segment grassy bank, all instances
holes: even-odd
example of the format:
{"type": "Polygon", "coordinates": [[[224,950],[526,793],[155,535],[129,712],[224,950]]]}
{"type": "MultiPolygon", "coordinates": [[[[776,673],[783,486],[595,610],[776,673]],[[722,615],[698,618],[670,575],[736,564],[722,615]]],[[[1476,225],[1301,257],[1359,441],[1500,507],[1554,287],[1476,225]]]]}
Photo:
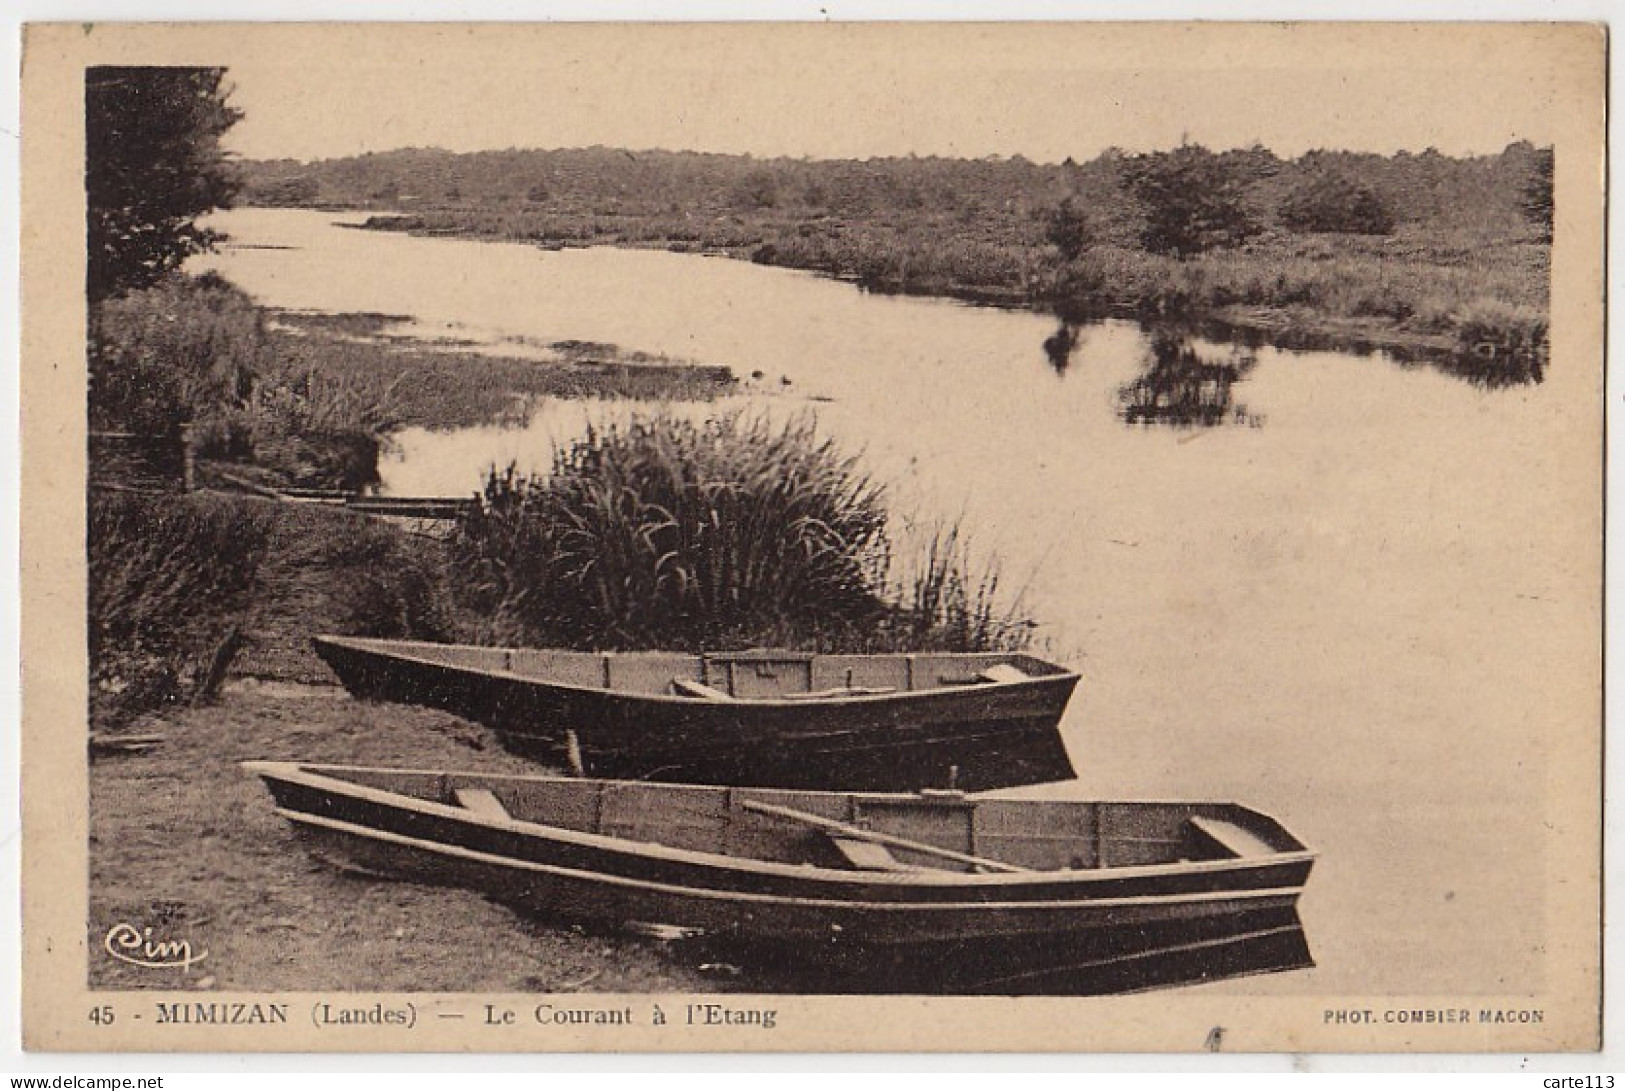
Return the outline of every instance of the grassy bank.
{"type": "MultiPolygon", "coordinates": [[[[834,276],[878,292],[949,296],[998,305],[1037,307],[1080,321],[1109,315],[1189,321],[1220,319],[1261,337],[1295,343],[1384,347],[1492,361],[1461,370],[1471,377],[1544,352],[1548,308],[1551,152],[1516,142],[1498,154],[1457,158],[1430,151],[1389,156],[1318,151],[1288,160],[1259,147],[1214,153],[1195,145],[1139,156],[1112,150],[1086,163],[1037,164],[1026,160],[877,159],[864,161],[756,160],[745,157],[590,149],[469,154],[411,151],[305,164],[288,162],[247,164],[248,198],[259,203],[368,209],[375,229],[534,242],[541,246],[618,245],[714,253],[834,276]]],[[[1519,382],[1539,374],[1519,363],[1507,373],[1519,382]]]]}
{"type": "Polygon", "coordinates": [[[1185,261],[1112,247],[1087,251],[1058,272],[1052,293],[1057,310],[1065,316],[1083,318],[1122,314],[1146,317],[1210,317],[1237,327],[1302,339],[1318,334],[1330,339],[1445,351],[1471,351],[1488,342],[1507,352],[1522,351],[1545,338],[1549,248],[1526,238],[1420,238],[1408,233],[1385,237],[1333,236],[1275,236],[1235,250],[1211,252],[1185,261]]]}
{"type": "Polygon", "coordinates": [[[1033,240],[968,229],[959,219],[924,216],[907,222],[787,221],[772,216],[698,225],[665,217],[579,216],[446,207],[407,216],[376,216],[374,228],[481,238],[526,239],[546,245],[617,245],[712,253],[844,279],[876,293],[949,297],[989,305],[1038,309],[1078,322],[1110,317],[1186,321],[1216,320],[1285,345],[1396,349],[1418,354],[1526,355],[1542,348],[1548,331],[1549,246],[1536,230],[1512,222],[1500,231],[1451,230],[1411,224],[1387,236],[1266,232],[1242,246],[1184,260],[1111,243],[1096,245],[1065,262],[1033,240]]]}
{"type": "Polygon", "coordinates": [[[102,303],[92,312],[90,360],[91,430],[127,433],[179,445],[184,425],[200,457],[233,466],[262,485],[357,490],[376,482],[378,454],[392,432],[410,426],[440,429],[524,422],[536,397],[708,400],[726,392],[735,382],[730,370],[625,351],[614,345],[565,341],[520,347],[508,355],[466,342],[426,340],[394,331],[406,319],[376,314],[335,315],[268,310],[217,276],[172,276],[151,287],[102,303]]]}

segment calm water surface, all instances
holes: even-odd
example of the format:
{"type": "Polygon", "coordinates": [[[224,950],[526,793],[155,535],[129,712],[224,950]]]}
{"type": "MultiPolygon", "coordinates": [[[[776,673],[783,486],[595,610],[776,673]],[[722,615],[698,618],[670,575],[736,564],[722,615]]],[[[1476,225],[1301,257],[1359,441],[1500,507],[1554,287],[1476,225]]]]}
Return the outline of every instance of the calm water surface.
{"type": "MultiPolygon", "coordinates": [[[[244,210],[220,218],[237,243],[293,249],[229,249],[208,263],[270,306],[412,315],[416,332],[484,341],[586,339],[762,373],[734,401],[788,413],[807,409],[893,489],[896,506],[923,519],[963,515],[979,549],[999,553],[1053,650],[1085,675],[1064,726],[1080,781],[1030,791],[1095,798],[1236,800],[1276,816],[1321,854],[1301,907],[1317,970],[1210,986],[1217,990],[1276,993],[1514,993],[1540,988],[1547,842],[1565,835],[1544,821],[1545,739],[1595,720],[1594,699],[1573,700],[1548,681],[1595,653],[1593,571],[1575,538],[1576,514],[1596,509],[1594,482],[1576,479],[1566,408],[1596,403],[1586,378],[1553,374],[1544,385],[1488,392],[1431,369],[1403,369],[1380,357],[1261,350],[1237,367],[1223,424],[1193,429],[1123,423],[1124,389],[1145,377],[1154,346],[1136,325],[1085,327],[1062,368],[1045,351],[1053,320],[938,301],[877,297],[807,274],[697,256],[605,249],[567,251],[349,230],[322,213],[244,210]]],[[[525,430],[406,431],[382,470],[386,492],[467,495],[492,463],[545,467],[552,443],[622,408],[546,402],[525,430]]],[[[1202,358],[1227,368],[1238,360],[1227,346],[1202,345],[1202,358]]]]}

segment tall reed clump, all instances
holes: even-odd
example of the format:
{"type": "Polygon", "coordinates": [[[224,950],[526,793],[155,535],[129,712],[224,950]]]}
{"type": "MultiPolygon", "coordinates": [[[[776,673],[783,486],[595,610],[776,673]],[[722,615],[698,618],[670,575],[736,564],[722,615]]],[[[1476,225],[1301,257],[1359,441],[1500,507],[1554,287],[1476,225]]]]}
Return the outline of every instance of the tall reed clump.
{"type": "Polygon", "coordinates": [[[247,607],[271,532],[271,513],[266,505],[222,497],[163,497],[96,493],[90,498],[87,530],[90,711],[93,728],[113,727],[166,704],[208,696],[230,655],[238,619],[247,607]]]}
{"type": "Polygon", "coordinates": [[[503,626],[544,643],[586,648],[719,647],[767,639],[777,643],[827,639],[873,623],[882,608],[873,590],[886,562],[885,516],[879,488],[829,442],[818,439],[810,419],[775,425],[762,418],[732,413],[699,424],[661,414],[590,429],[584,438],[556,451],[550,474],[524,479],[509,470],[487,479],[484,509],[466,522],[454,544],[473,607],[503,626]]]}
{"type": "Polygon", "coordinates": [[[1025,615],[1023,594],[1008,595],[1002,584],[1002,572],[996,559],[978,563],[959,523],[939,523],[919,535],[912,549],[899,550],[904,556],[904,571],[893,580],[888,598],[892,606],[877,639],[870,640],[865,650],[912,651],[1020,651],[1030,646],[1036,624],[1025,615]]]}
{"type": "Polygon", "coordinates": [[[590,429],[585,437],[556,452],[550,474],[523,479],[511,469],[488,477],[482,510],[466,518],[453,544],[453,571],[465,606],[482,619],[475,638],[586,648],[718,649],[762,645],[851,650],[896,646],[914,638],[932,647],[996,637],[995,584],[958,573],[957,536],[943,542],[911,604],[890,582],[892,548],[882,488],[803,418],[781,423],[736,412],[696,424],[663,413],[590,429]]]}

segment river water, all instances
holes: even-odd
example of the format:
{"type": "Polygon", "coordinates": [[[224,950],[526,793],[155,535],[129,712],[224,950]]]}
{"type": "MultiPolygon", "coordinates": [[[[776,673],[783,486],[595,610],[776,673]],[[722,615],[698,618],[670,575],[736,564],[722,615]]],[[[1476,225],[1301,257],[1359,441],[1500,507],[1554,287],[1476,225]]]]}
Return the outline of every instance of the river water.
{"type": "MultiPolygon", "coordinates": [[[[1442,372],[1373,356],[1263,349],[1239,373],[1218,425],[1190,427],[1124,423],[1124,387],[1145,374],[1154,346],[1134,324],[1088,326],[1061,366],[1044,351],[1054,320],[942,301],[870,296],[845,283],[718,258],[616,249],[564,250],[352,230],[317,212],[240,210],[219,218],[237,244],[207,261],[266,305],[412,315],[414,332],[491,342],[579,339],[729,366],[747,382],[735,401],[777,412],[808,411],[891,488],[896,506],[923,519],[962,516],[979,550],[998,553],[1052,651],[1084,674],[1063,727],[1080,780],[1026,792],[1104,798],[1236,800],[1274,815],[1321,854],[1301,906],[1316,970],[1211,986],[1241,992],[1460,995],[1533,992],[1541,988],[1550,841],[1547,739],[1595,720],[1595,691],[1554,681],[1596,656],[1593,512],[1598,504],[1593,475],[1574,472],[1575,405],[1595,404],[1590,377],[1553,373],[1544,384],[1489,391],[1442,372]]],[[[544,467],[553,442],[618,409],[600,404],[542,403],[528,428],[404,432],[382,468],[385,492],[467,496],[492,463],[544,467]]],[[[1239,350],[1205,342],[1202,360],[1235,366],[1239,350]]]]}

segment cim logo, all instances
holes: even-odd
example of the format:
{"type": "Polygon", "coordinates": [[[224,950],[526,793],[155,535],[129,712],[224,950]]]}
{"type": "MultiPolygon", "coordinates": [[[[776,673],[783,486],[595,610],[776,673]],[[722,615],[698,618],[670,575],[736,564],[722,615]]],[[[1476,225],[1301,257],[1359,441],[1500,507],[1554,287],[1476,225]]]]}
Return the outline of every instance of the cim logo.
{"type": "Polygon", "coordinates": [[[174,939],[154,938],[154,929],[149,926],[141,928],[126,922],[119,922],[110,929],[104,939],[104,949],[115,959],[130,964],[150,968],[178,968],[187,973],[191,965],[201,962],[209,956],[207,950],[194,950],[190,939],[174,939]]]}

